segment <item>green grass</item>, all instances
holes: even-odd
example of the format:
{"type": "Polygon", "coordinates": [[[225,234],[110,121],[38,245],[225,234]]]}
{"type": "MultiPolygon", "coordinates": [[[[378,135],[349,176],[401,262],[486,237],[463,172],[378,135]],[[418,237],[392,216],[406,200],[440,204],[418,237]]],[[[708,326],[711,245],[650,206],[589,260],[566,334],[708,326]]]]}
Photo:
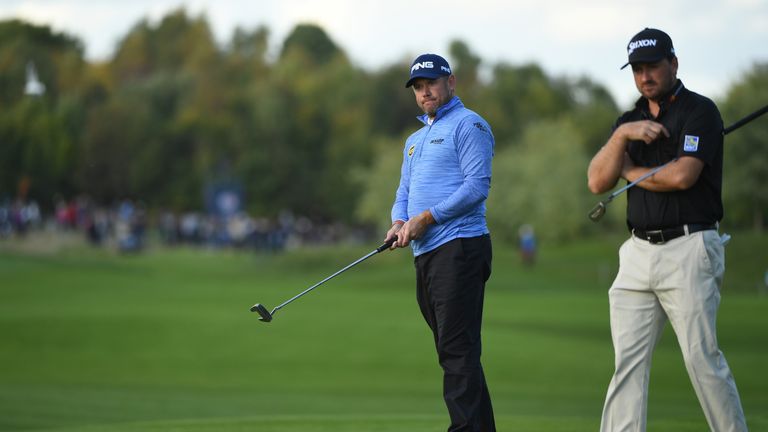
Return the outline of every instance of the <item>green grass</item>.
{"type": "MultiPolygon", "coordinates": [[[[412,258],[407,250],[378,255],[280,311],[272,324],[261,323],[247,308],[259,301],[271,308],[369,251],[373,246],[308,249],[277,255],[189,250],[154,250],[140,256],[121,256],[80,247],[67,247],[50,254],[21,252],[0,242],[0,431],[263,431],[286,432],[340,431],[435,432],[446,430],[447,416],[441,397],[441,377],[429,334],[416,307],[412,258]]],[[[597,430],[613,359],[608,322],[607,289],[614,274],[620,237],[556,246],[544,246],[534,269],[522,268],[515,251],[495,244],[494,269],[486,297],[483,359],[500,430],[556,432],[597,430]]],[[[768,430],[768,297],[760,288],[768,262],[768,236],[739,233],[728,247],[727,270],[719,321],[719,341],[736,377],[751,430],[768,430]]],[[[668,328],[655,354],[649,403],[649,431],[700,431],[708,429],[683,366],[673,333],[668,328]]]]}

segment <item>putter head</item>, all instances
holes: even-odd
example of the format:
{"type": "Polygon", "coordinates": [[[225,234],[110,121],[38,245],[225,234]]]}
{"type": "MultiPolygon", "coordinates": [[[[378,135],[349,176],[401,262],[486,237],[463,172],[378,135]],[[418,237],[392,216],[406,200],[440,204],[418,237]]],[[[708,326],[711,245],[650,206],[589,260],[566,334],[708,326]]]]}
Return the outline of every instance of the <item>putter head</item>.
{"type": "Polygon", "coordinates": [[[260,316],[259,320],[265,322],[269,322],[273,319],[272,315],[263,305],[259,304],[256,304],[250,308],[251,313],[252,312],[257,312],[260,316]]]}
{"type": "Polygon", "coordinates": [[[601,201],[590,211],[588,215],[590,219],[594,222],[598,222],[602,218],[606,211],[607,207],[605,203],[601,201]]]}

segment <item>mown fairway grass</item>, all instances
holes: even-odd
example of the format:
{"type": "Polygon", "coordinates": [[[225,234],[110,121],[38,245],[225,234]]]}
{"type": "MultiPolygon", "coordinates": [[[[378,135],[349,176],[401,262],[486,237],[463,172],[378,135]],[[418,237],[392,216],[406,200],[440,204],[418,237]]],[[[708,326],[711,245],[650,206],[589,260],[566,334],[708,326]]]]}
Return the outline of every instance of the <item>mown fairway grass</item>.
{"type": "MultiPolygon", "coordinates": [[[[388,252],[374,257],[280,311],[271,324],[262,323],[247,309],[255,302],[265,303],[269,309],[371,250],[375,245],[316,248],[275,255],[182,249],[152,251],[133,257],[76,247],[49,253],[21,252],[0,242],[0,430],[75,431],[260,431],[293,432],[335,431],[438,432],[446,429],[448,419],[441,398],[441,378],[429,334],[414,301],[412,260],[408,251],[388,252]]],[[[483,357],[500,431],[597,431],[604,394],[612,371],[613,354],[610,340],[606,291],[614,274],[619,237],[559,246],[545,246],[534,269],[523,269],[514,250],[495,244],[494,271],[486,297],[483,357]]],[[[768,296],[759,292],[768,263],[768,237],[739,233],[728,247],[727,272],[719,321],[719,341],[735,374],[752,431],[768,430],[768,296]]],[[[668,328],[655,354],[649,405],[649,431],[703,431],[708,429],[687,377],[673,333],[668,328]]]]}

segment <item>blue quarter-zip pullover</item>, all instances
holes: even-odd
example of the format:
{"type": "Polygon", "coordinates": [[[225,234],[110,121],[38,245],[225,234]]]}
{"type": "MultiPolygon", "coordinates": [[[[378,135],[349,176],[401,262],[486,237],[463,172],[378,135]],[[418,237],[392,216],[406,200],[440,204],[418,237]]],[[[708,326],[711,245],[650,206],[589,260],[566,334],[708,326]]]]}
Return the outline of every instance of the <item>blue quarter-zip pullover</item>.
{"type": "Polygon", "coordinates": [[[458,97],[454,96],[449,102],[438,109],[434,121],[430,124],[426,114],[418,118],[426,125],[406,139],[400,182],[391,214],[392,221],[406,220],[429,209],[436,223],[430,226],[422,237],[411,242],[415,257],[428,252],[453,239],[474,237],[489,233],[485,217],[485,201],[489,193],[494,140],[489,124],[476,113],[466,108],[458,97]]]}

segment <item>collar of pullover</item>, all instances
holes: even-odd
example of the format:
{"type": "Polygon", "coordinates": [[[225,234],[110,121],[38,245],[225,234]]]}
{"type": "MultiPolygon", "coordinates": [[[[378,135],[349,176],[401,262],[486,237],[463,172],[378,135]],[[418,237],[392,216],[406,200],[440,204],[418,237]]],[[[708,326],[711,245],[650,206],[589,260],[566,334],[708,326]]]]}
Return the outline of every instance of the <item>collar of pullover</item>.
{"type": "MultiPolygon", "coordinates": [[[[451,100],[443,106],[439,107],[432,123],[436,122],[438,120],[443,117],[449,112],[454,109],[458,107],[463,107],[463,103],[461,101],[458,96],[453,96],[451,100]]],[[[429,119],[427,113],[417,117],[420,121],[426,125],[429,125],[429,119]]]]}

